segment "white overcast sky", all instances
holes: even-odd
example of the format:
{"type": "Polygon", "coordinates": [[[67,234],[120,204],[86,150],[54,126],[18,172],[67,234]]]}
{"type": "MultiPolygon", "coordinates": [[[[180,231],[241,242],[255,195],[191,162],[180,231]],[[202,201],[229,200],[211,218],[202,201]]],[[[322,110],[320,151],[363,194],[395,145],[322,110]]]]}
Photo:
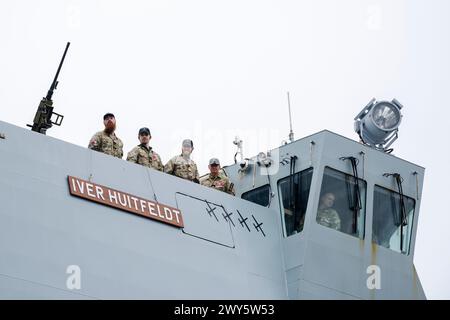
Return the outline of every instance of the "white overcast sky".
{"type": "Polygon", "coordinates": [[[0,119],[22,127],[31,122],[40,99],[46,94],[67,41],[72,42],[60,76],[60,84],[54,95],[55,111],[65,115],[63,126],[52,128],[47,134],[85,147],[93,133],[102,129],[102,115],[112,111],[117,117],[117,134],[124,141],[126,154],[137,142],[138,127],[149,126],[153,136],[151,144],[165,162],[179,151],[182,138],[193,138],[195,148],[193,156],[199,166],[201,174],[206,172],[208,159],[213,156],[220,158],[223,164],[231,164],[235,150],[232,142],[236,134],[244,140],[244,152],[247,157],[277,146],[289,134],[286,93],[290,90],[295,138],[326,129],[354,139],[353,118],[372,97],[382,100],[398,99],[404,106],[399,140],[394,144],[394,154],[427,168],[414,262],[428,298],[450,299],[450,275],[449,134],[448,130],[450,78],[450,0],[306,0],[247,1],[243,0],[142,0],[114,1],[110,0],[22,1],[2,0],[0,4],[0,119]]]}

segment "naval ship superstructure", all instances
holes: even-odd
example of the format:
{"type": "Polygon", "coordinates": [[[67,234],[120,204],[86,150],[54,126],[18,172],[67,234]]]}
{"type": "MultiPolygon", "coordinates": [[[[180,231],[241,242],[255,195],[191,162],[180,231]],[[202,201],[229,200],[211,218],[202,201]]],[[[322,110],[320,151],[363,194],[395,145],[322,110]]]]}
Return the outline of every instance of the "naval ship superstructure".
{"type": "Polygon", "coordinates": [[[361,143],[328,131],[322,131],[224,167],[224,172],[235,185],[236,196],[231,195],[154,170],[0,121],[0,299],[426,299],[413,263],[424,174],[424,168],[361,143]],[[324,207],[324,195],[329,197],[325,212],[335,212],[339,218],[339,227],[322,222],[318,214],[324,207]]]}

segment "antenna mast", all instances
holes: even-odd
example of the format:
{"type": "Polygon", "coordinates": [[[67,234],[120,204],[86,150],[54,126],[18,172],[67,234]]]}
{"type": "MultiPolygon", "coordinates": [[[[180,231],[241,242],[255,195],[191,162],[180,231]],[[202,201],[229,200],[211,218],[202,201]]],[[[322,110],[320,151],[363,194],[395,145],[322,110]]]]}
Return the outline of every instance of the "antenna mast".
{"type": "Polygon", "coordinates": [[[292,121],[291,114],[290,99],[289,90],[287,93],[288,104],[289,116],[290,127],[289,140],[291,142],[295,141],[294,140],[294,134],[292,128],[292,121]]]}

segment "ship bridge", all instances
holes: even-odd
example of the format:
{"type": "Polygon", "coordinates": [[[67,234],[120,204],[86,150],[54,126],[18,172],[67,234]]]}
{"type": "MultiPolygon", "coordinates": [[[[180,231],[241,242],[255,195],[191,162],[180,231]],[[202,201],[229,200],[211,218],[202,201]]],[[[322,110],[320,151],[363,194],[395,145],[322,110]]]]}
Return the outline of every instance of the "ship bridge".
{"type": "Polygon", "coordinates": [[[425,297],[413,264],[414,253],[424,172],[424,168],[326,130],[293,142],[225,168],[226,173],[236,186],[236,196],[272,209],[279,222],[288,294],[290,298],[322,298],[326,296],[339,299],[356,298],[371,299],[375,298],[390,299],[420,299],[425,297]]]}

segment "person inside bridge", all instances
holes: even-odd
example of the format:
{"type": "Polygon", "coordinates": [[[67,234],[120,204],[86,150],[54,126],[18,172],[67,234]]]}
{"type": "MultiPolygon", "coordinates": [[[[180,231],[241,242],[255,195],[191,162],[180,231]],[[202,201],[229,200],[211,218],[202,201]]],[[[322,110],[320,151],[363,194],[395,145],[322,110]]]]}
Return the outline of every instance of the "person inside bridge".
{"type": "Polygon", "coordinates": [[[341,225],[341,221],[339,215],[336,210],[332,208],[334,204],[335,199],[335,195],[331,192],[327,192],[321,196],[316,219],[318,223],[324,226],[340,231],[341,225]]]}

